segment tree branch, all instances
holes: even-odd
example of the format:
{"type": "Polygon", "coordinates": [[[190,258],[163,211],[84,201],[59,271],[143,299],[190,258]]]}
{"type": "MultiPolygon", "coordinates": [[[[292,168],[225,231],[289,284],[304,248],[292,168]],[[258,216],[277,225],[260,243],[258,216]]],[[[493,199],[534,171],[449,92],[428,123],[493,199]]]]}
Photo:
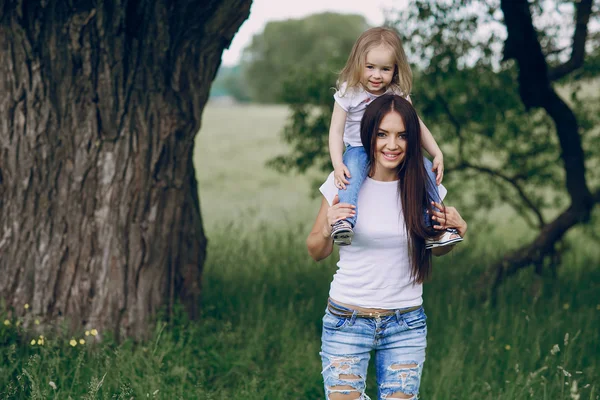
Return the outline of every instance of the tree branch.
{"type": "Polygon", "coordinates": [[[449,119],[451,124],[454,126],[457,136],[459,140],[458,153],[459,158],[462,162],[463,158],[463,139],[461,131],[462,127],[458,120],[451,111],[448,103],[439,92],[436,91],[436,100],[441,104],[449,119]]]}
{"type": "MultiPolygon", "coordinates": [[[[492,265],[481,277],[479,283],[479,288],[483,290],[488,287],[491,281],[493,281],[493,289],[497,288],[504,278],[516,274],[518,271],[531,265],[538,265],[542,263],[547,256],[554,254],[554,247],[557,243],[571,227],[579,223],[585,218],[586,210],[582,210],[572,205],[542,229],[534,241],[506,255],[499,261],[492,265]]],[[[595,204],[600,203],[600,189],[594,194],[595,204]]]]}
{"type": "Polygon", "coordinates": [[[560,79],[583,65],[585,56],[585,47],[589,20],[592,9],[593,0],[581,0],[576,3],[576,13],[575,20],[576,26],[573,35],[572,51],[570,59],[564,63],[550,70],[548,75],[550,80],[553,81],[560,79]]]}
{"type": "MultiPolygon", "coordinates": [[[[505,44],[504,55],[505,59],[515,58],[519,67],[518,79],[520,96],[526,108],[542,107],[555,123],[557,135],[560,143],[566,176],[566,187],[571,199],[571,203],[576,209],[585,210],[588,215],[594,202],[585,178],[584,157],[578,123],[573,111],[568,106],[555,92],[548,77],[548,67],[534,28],[529,4],[527,0],[501,0],[501,7],[503,11],[508,34],[505,44]]],[[[582,2],[591,0],[581,0],[582,2]]]]}
{"type": "Polygon", "coordinates": [[[536,216],[538,223],[538,228],[541,229],[546,225],[546,223],[540,210],[535,205],[531,199],[526,195],[523,189],[517,181],[518,177],[512,177],[505,175],[498,171],[485,167],[474,165],[463,160],[457,167],[453,168],[454,170],[471,169],[496,177],[506,182],[515,188],[520,197],[527,206],[536,216]]]}

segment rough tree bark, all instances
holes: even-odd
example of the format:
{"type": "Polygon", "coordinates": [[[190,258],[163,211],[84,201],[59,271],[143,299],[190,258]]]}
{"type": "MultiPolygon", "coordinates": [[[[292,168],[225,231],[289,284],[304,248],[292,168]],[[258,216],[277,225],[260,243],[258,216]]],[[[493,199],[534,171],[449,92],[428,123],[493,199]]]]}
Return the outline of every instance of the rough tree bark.
{"type": "Polygon", "coordinates": [[[248,15],[251,0],[132,0],[63,2],[56,0],[33,2],[22,0],[0,0],[0,183],[0,295],[13,313],[22,314],[25,302],[31,305],[29,312],[48,322],[66,318],[74,329],[93,328],[111,330],[118,336],[143,336],[154,313],[180,299],[192,317],[198,316],[205,243],[192,158],[194,138],[200,127],[201,115],[223,51],[248,15]]]}
{"type": "Polygon", "coordinates": [[[571,204],[552,221],[544,225],[534,241],[506,255],[483,275],[481,283],[486,286],[491,280],[495,289],[505,277],[511,275],[525,267],[535,265],[538,270],[546,257],[553,254],[556,243],[561,240],[568,230],[579,223],[589,221],[594,206],[600,202],[600,189],[594,193],[590,191],[585,175],[584,157],[577,119],[571,109],[558,95],[552,86],[552,81],[562,77],[583,65],[587,32],[587,26],[592,9],[593,0],[580,0],[576,6],[576,28],[573,35],[573,48],[571,59],[553,69],[549,68],[532,21],[530,6],[528,0],[502,0],[501,5],[508,34],[504,50],[504,60],[515,59],[519,67],[519,85],[521,98],[527,109],[539,107],[544,109],[554,122],[561,149],[561,155],[564,165],[566,179],[565,184],[570,197],[571,204]]]}

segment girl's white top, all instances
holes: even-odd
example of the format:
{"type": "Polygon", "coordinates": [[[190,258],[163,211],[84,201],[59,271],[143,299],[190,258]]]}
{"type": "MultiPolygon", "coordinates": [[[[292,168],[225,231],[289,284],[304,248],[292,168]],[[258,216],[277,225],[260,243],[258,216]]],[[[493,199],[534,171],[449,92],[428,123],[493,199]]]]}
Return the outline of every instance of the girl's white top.
{"type": "MultiPolygon", "coordinates": [[[[329,295],[332,299],[355,306],[370,308],[394,309],[422,305],[422,284],[415,283],[411,275],[408,250],[408,238],[396,181],[388,182],[377,181],[367,177],[361,187],[358,198],[358,209],[359,217],[354,228],[354,235],[351,246],[339,247],[340,260],[337,264],[338,268],[331,283],[329,295]]],[[[334,184],[333,172],[319,189],[330,205],[338,191],[334,184]]],[[[447,192],[440,184],[443,193],[447,192]]]]}
{"type": "MultiPolygon", "coordinates": [[[[381,96],[372,94],[360,87],[347,88],[347,84],[343,83],[333,96],[335,100],[347,114],[343,138],[345,144],[357,147],[363,147],[360,136],[360,124],[366,108],[371,102],[381,96]]],[[[408,96],[397,92],[389,87],[385,94],[398,94],[408,99],[408,96]]]]}

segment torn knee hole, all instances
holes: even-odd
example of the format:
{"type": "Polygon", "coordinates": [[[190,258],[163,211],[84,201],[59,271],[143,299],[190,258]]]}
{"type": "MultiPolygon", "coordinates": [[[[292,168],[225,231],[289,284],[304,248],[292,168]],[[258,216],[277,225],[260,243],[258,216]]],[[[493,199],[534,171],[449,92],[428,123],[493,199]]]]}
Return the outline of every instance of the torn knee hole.
{"type": "Polygon", "coordinates": [[[361,378],[359,376],[351,374],[340,374],[339,377],[340,380],[360,380],[361,378]]]}
{"type": "MultiPolygon", "coordinates": [[[[332,367],[341,369],[342,370],[346,370],[350,369],[350,365],[349,364],[345,364],[341,361],[336,361],[331,364],[332,367]]],[[[352,362],[352,360],[343,360],[347,362],[352,362]]]]}
{"type": "Polygon", "coordinates": [[[393,365],[392,364],[391,369],[396,370],[405,369],[416,368],[418,365],[414,363],[410,364],[403,364],[393,365]]]}
{"type": "Polygon", "coordinates": [[[362,395],[361,392],[351,386],[347,385],[338,385],[334,386],[328,387],[330,391],[328,398],[330,400],[355,400],[360,399],[362,395]]]}
{"type": "Polygon", "coordinates": [[[399,392],[397,392],[385,398],[390,399],[413,399],[416,397],[413,395],[407,394],[399,392]]]}

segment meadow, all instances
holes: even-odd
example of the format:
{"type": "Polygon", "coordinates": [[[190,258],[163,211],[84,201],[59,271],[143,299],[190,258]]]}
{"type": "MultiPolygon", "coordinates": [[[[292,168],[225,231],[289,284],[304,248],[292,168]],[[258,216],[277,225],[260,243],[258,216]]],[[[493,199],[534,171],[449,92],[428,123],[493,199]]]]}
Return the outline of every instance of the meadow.
{"type": "MultiPolygon", "coordinates": [[[[319,356],[321,320],[335,263],[335,256],[317,264],[308,257],[304,243],[321,200],[311,197],[311,181],[322,174],[313,171],[309,176],[282,175],[265,167],[265,160],[286,150],[278,136],[288,111],[280,106],[207,106],[196,148],[196,163],[202,212],[208,241],[208,257],[204,271],[202,320],[191,323],[180,311],[171,323],[158,323],[149,341],[116,343],[108,339],[99,344],[81,332],[86,344],[71,345],[68,338],[33,338],[26,332],[18,335],[14,324],[0,326],[0,399],[140,399],[323,399],[319,356]]],[[[596,242],[582,239],[582,232],[573,232],[556,277],[538,277],[528,270],[509,280],[500,288],[496,304],[480,301],[472,290],[486,262],[532,233],[524,230],[497,230],[491,235],[477,235],[478,223],[473,222],[467,240],[451,254],[435,260],[433,278],[424,285],[424,297],[429,329],[427,357],[421,388],[422,400],[478,399],[600,400],[600,252],[596,242]]],[[[369,372],[367,393],[375,400],[374,370],[369,372]]],[[[507,224],[521,225],[505,215],[507,224]]]]}

